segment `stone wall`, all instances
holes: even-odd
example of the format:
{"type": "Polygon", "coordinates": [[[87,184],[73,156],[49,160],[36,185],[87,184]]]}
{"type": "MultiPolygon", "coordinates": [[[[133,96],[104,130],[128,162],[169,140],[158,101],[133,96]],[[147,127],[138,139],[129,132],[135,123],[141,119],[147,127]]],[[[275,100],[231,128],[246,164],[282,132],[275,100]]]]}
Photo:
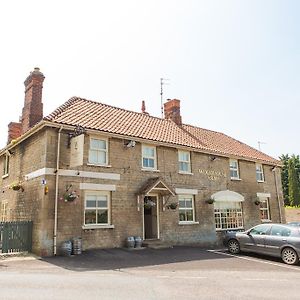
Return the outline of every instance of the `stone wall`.
{"type": "MultiPolygon", "coordinates": [[[[242,194],[245,198],[243,205],[245,229],[260,223],[259,209],[254,203],[257,192],[271,193],[270,202],[272,221],[279,222],[280,218],[274,175],[278,177],[276,182],[280,183],[280,177],[279,170],[273,172],[270,166],[264,165],[265,183],[256,182],[255,163],[239,160],[241,180],[235,181],[229,179],[229,158],[217,157],[213,161],[209,155],[193,152],[191,156],[192,168],[192,174],[179,174],[178,169],[178,153],[176,148],[157,145],[158,171],[142,171],[141,144],[137,141],[135,147],[130,148],[124,147],[124,139],[109,137],[109,166],[103,167],[88,165],[89,136],[85,134],[83,165],[70,168],[70,150],[67,130],[63,130],[61,136],[59,168],[65,170],[74,170],[78,176],[72,176],[60,175],[58,187],[58,212],[57,243],[59,248],[61,243],[74,237],[82,237],[84,249],[94,248],[123,247],[127,236],[143,236],[143,209],[138,210],[137,203],[137,193],[147,180],[154,177],[161,177],[165,183],[173,189],[177,188],[196,189],[198,193],[195,198],[195,224],[183,225],[179,224],[178,210],[172,210],[164,209],[162,199],[159,199],[160,239],[174,244],[195,243],[205,246],[213,246],[220,242],[219,238],[220,234],[216,233],[214,219],[214,206],[205,202],[215,192],[229,189],[242,194]],[[116,190],[111,192],[111,218],[114,228],[88,229],[83,229],[84,217],[84,190],[80,190],[80,183],[91,183],[111,185],[116,185],[116,190]],[[119,174],[121,180],[88,178],[81,176],[82,172],[95,172],[119,174]],[[73,202],[64,202],[63,197],[67,187],[72,184],[72,189],[79,193],[80,197],[73,202]],[[213,177],[209,176],[209,171],[218,172],[213,177]]],[[[58,129],[48,128],[31,137],[14,148],[15,153],[11,160],[11,168],[9,176],[1,181],[2,186],[8,185],[14,180],[19,179],[24,180],[26,174],[44,168],[49,168],[54,171],[24,182],[24,192],[17,192],[7,189],[0,197],[0,201],[9,200],[9,212],[7,216],[7,220],[20,220],[31,219],[34,223],[34,252],[40,255],[51,255],[53,251],[54,212],[56,173],[56,157],[58,134],[58,129]],[[42,179],[46,180],[47,194],[42,179]]],[[[177,196],[172,196],[168,201],[177,201],[177,196]]],[[[4,164],[1,157],[0,164],[4,164]]],[[[282,203],[281,192],[279,198],[282,203]]]]}

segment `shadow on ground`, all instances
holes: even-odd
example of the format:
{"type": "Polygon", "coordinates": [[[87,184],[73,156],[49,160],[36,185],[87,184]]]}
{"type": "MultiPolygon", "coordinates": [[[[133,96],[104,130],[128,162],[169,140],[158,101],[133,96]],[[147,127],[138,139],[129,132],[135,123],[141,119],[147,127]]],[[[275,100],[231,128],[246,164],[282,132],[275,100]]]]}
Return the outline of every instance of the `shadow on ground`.
{"type": "Polygon", "coordinates": [[[225,257],[197,247],[185,247],[177,247],[166,249],[151,249],[147,248],[139,250],[131,250],[123,248],[109,249],[98,249],[85,251],[80,255],[66,257],[60,256],[45,258],[41,260],[69,270],[78,271],[115,270],[127,268],[151,266],[166,264],[185,262],[190,262],[202,260],[232,259],[228,256],[225,257]]]}

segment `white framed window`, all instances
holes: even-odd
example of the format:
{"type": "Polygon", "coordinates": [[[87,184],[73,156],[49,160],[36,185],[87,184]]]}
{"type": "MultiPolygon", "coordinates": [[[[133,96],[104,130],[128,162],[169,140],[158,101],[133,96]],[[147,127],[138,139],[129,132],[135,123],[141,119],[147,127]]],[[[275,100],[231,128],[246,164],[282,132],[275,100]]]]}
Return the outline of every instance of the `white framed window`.
{"type": "Polygon", "coordinates": [[[106,139],[97,138],[91,137],[90,139],[89,156],[88,161],[90,164],[101,165],[107,165],[108,163],[108,140],[106,139]]]}
{"type": "Polygon", "coordinates": [[[6,201],[2,201],[1,204],[1,210],[0,221],[3,222],[7,221],[7,208],[8,202],[6,201]]]}
{"type": "Polygon", "coordinates": [[[191,173],[191,167],[190,152],[188,151],[178,151],[178,158],[179,168],[179,172],[186,173],[191,173]]]}
{"type": "Polygon", "coordinates": [[[216,229],[222,230],[223,229],[242,229],[243,227],[243,218],[242,203],[237,201],[233,202],[229,201],[216,201],[214,204],[214,210],[216,229]]]}
{"type": "Polygon", "coordinates": [[[262,164],[256,164],[256,178],[257,182],[264,182],[264,177],[263,168],[262,164]]]}
{"type": "Polygon", "coordinates": [[[186,223],[190,223],[195,222],[195,217],[194,200],[194,196],[192,195],[180,195],[178,196],[179,200],[179,223],[183,223],[182,224],[186,223]]]}
{"type": "Polygon", "coordinates": [[[3,168],[3,176],[8,176],[9,172],[9,160],[10,156],[9,155],[5,155],[4,157],[3,168]]]}
{"type": "Polygon", "coordinates": [[[110,192],[104,191],[86,191],[85,194],[84,217],[84,226],[95,225],[111,225],[111,211],[110,206],[111,208],[110,192]]]}
{"type": "Polygon", "coordinates": [[[269,221],[271,220],[269,204],[269,198],[259,198],[260,202],[259,206],[260,212],[260,217],[261,221],[269,221]]]}
{"type": "Polygon", "coordinates": [[[230,175],[231,179],[240,179],[239,174],[239,168],[238,161],[234,159],[230,159],[230,175]]]}
{"type": "Polygon", "coordinates": [[[147,145],[142,145],[142,168],[145,169],[152,169],[156,170],[157,168],[156,149],[156,147],[147,145]]]}

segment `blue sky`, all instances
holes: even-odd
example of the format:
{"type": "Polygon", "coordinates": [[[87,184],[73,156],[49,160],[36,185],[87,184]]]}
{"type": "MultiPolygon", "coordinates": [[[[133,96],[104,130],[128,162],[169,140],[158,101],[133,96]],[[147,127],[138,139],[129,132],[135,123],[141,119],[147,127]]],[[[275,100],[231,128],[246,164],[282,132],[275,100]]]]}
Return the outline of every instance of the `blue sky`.
{"type": "Polygon", "coordinates": [[[7,124],[11,121],[18,121],[24,102],[24,79],[37,65],[46,76],[43,93],[44,115],[48,114],[72,96],[77,96],[140,112],[142,99],[146,101],[147,111],[154,116],[160,116],[160,77],[169,78],[169,84],[164,86],[164,99],[171,98],[181,99],[182,122],[222,132],[258,149],[258,141],[264,142],[261,146],[262,151],[276,157],[284,153],[300,154],[299,127],[298,121],[300,89],[299,80],[300,59],[299,42],[300,25],[299,21],[300,1],[236,1],[166,0],[154,1],[112,0],[58,1],[12,0],[1,4],[0,15],[1,36],[0,75],[2,103],[0,114],[0,146],[4,147],[7,137],[7,124]]]}

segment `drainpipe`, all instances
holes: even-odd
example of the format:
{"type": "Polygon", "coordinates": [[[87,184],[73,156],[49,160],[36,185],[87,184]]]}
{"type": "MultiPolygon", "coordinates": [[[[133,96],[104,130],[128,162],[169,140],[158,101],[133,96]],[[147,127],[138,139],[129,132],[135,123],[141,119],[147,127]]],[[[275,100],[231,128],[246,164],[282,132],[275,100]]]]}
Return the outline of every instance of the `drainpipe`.
{"type": "Polygon", "coordinates": [[[61,126],[58,131],[57,153],[56,166],[55,193],[55,202],[54,221],[54,228],[53,241],[54,245],[53,252],[56,257],[57,254],[57,222],[58,204],[58,193],[59,175],[59,164],[60,152],[60,148],[61,132],[63,128],[63,126],[61,126]]]}
{"type": "Polygon", "coordinates": [[[277,177],[276,174],[277,169],[275,166],[272,170],[274,173],[275,184],[277,197],[279,211],[280,223],[282,223],[282,215],[281,206],[279,194],[278,187],[277,177]]]}

